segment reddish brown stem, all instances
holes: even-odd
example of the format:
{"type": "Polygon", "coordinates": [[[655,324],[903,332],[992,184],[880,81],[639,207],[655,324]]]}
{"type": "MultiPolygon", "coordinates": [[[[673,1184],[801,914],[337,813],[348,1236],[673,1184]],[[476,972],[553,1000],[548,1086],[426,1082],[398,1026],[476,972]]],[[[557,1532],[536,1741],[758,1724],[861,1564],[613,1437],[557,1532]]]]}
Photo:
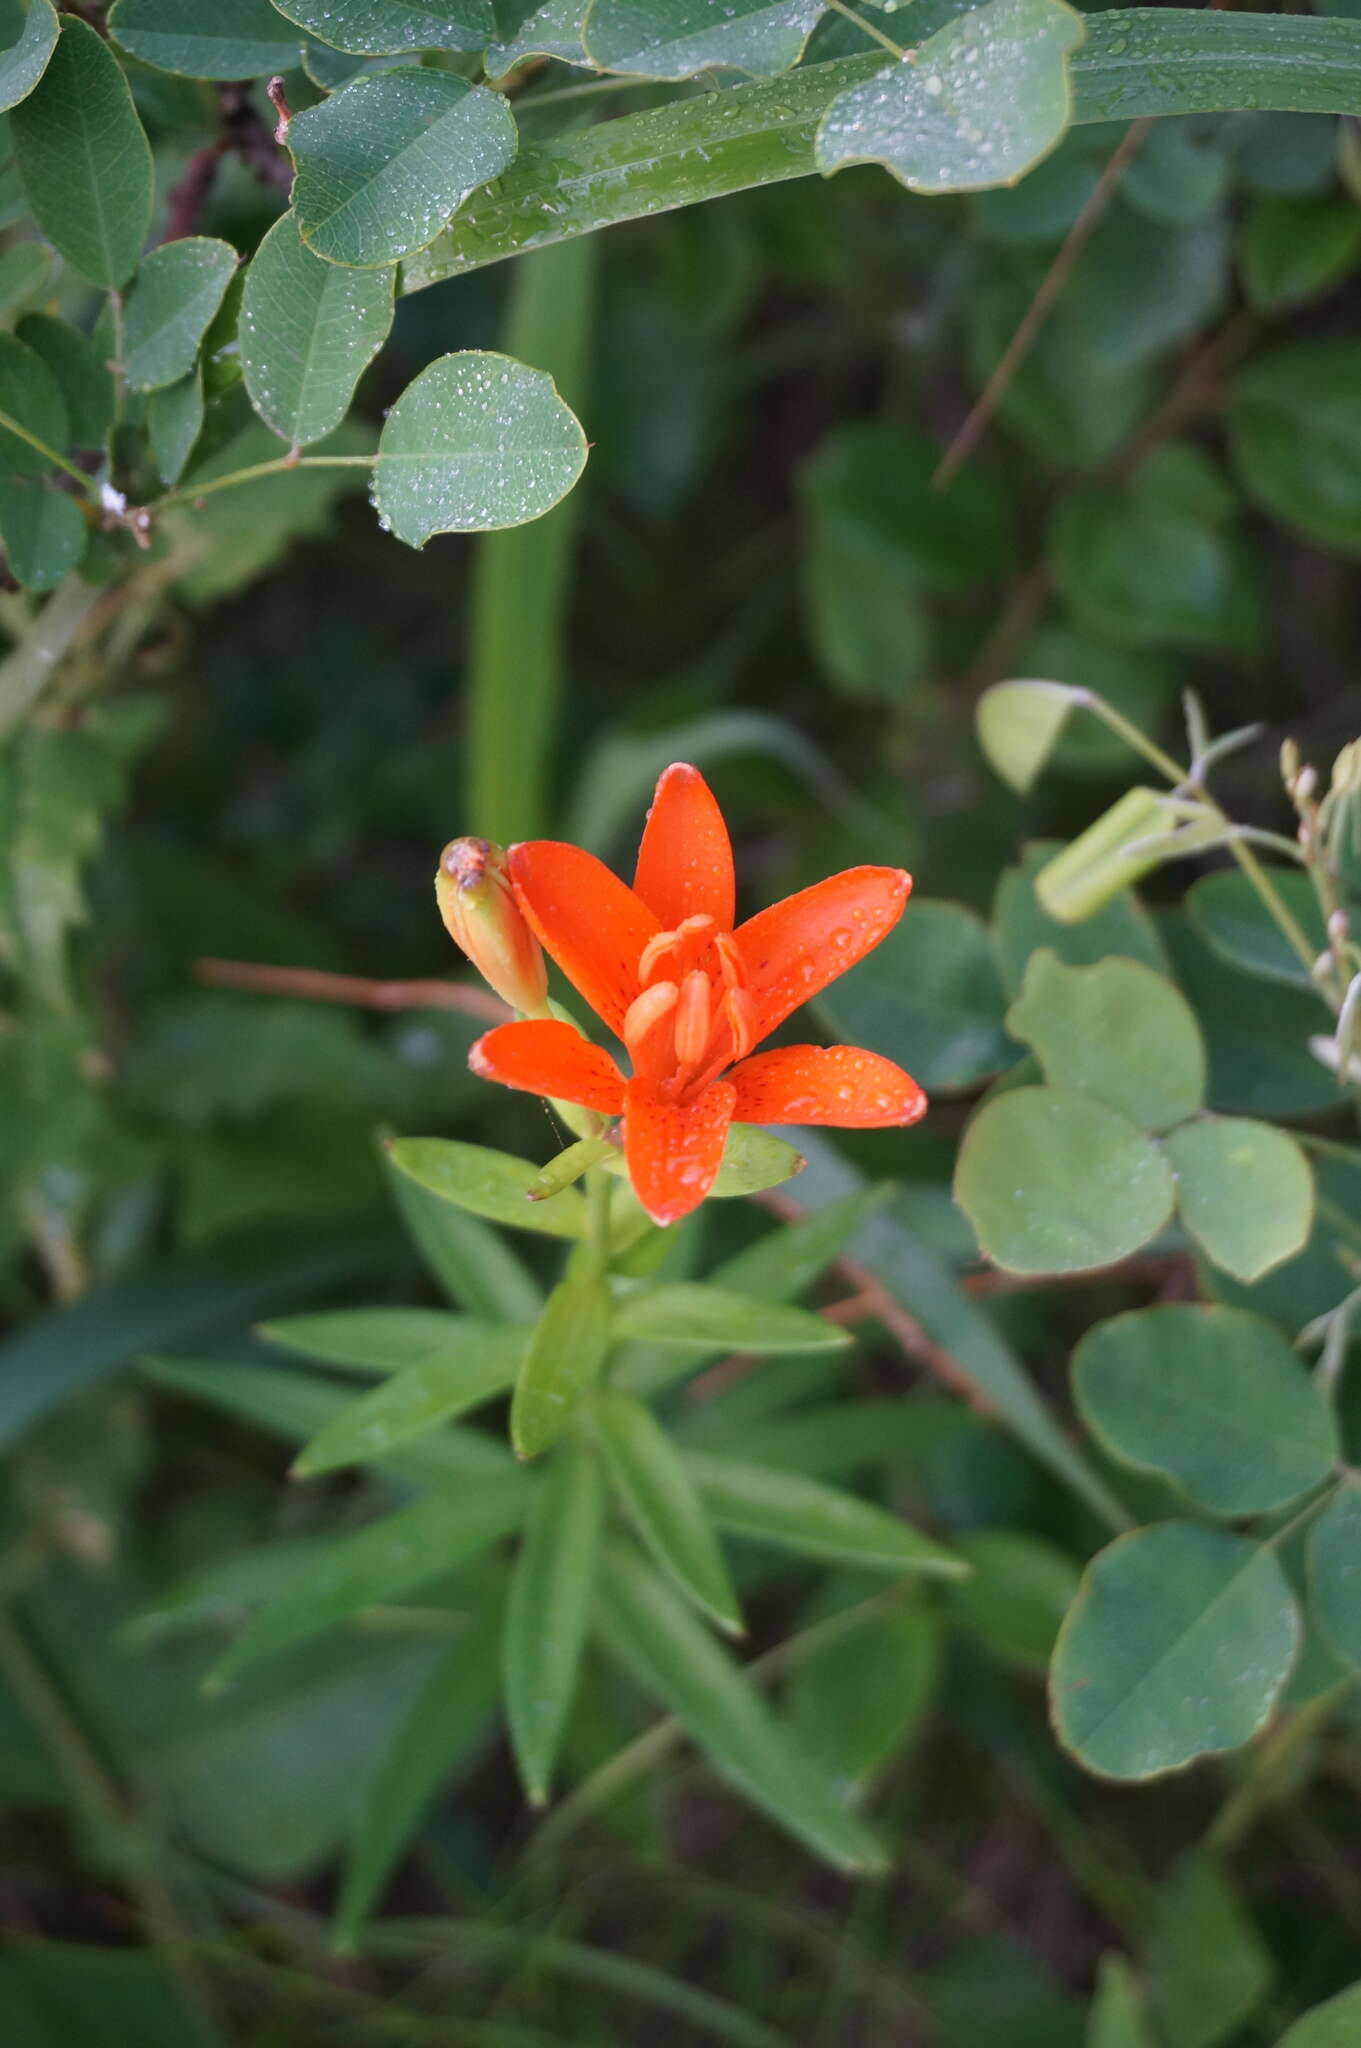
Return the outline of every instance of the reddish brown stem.
{"type": "Polygon", "coordinates": [[[308,968],[288,967],[204,957],[195,962],[195,977],[205,986],[339,1004],[390,1012],[427,1008],[457,1011],[491,1023],[503,1023],[513,1014],[492,992],[473,986],[435,980],[376,980],[308,968]]]}

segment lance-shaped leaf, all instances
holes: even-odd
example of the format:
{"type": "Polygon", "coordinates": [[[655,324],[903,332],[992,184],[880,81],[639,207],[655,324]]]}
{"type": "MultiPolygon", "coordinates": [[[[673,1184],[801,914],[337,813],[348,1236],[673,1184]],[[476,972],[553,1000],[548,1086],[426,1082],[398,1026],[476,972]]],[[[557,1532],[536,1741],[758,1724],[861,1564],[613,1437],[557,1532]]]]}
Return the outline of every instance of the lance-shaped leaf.
{"type": "Polygon", "coordinates": [[[608,1286],[597,1272],[585,1269],[569,1273],[550,1295],[531,1339],[516,1383],[511,1412],[511,1439],[518,1457],[534,1458],[552,1446],[565,1430],[572,1415],[601,1374],[612,1336],[612,1306],[608,1286]]]}
{"type": "Polygon", "coordinates": [[[443,1310],[401,1307],[359,1307],[280,1318],[261,1326],[259,1334],[272,1343],[333,1368],[365,1374],[398,1372],[438,1351],[452,1352],[463,1339],[480,1331],[476,1322],[443,1310]]]}
{"type": "Polygon", "coordinates": [[[1119,1538],[1095,1559],[1059,1635],[1050,1677],[1051,1710],[1058,1738],[1092,1772],[1120,1779],[1143,1779],[1181,1768],[1200,1756],[1236,1748],[1251,1739],[1272,1712],[1294,1662],[1302,1632],[1300,1615],[1274,1552],[1241,1536],[1171,1521],[1119,1538]]]}
{"type": "Polygon", "coordinates": [[[15,41],[0,52],[0,112],[6,111],[27,97],[39,83],[56,47],[59,33],[59,23],[51,0],[32,0],[21,32],[15,41]]]}
{"type": "Polygon", "coordinates": [[[108,18],[112,39],[127,53],[160,70],[188,77],[218,80],[246,79],[289,70],[298,64],[298,39],[268,0],[153,0],[117,0],[108,18]]]}
{"type": "Polygon", "coordinates": [[[845,1806],[835,1785],[816,1767],[766,1705],[749,1678],[718,1645],[684,1600],[638,1558],[620,1549],[607,1556],[600,1613],[602,1634],[610,1653],[677,1717],[727,1781],[810,1849],[840,1869],[863,1873],[883,1871],[887,1860],[873,1832],[845,1806]]]}
{"type": "Polygon", "coordinates": [[[36,88],[10,114],[15,159],[35,220],[56,249],[81,275],[98,285],[120,288],[134,270],[150,221],[154,193],[151,151],[120,65],[100,36],[79,18],[66,19],[56,48],[36,88]]]}
{"type": "Polygon", "coordinates": [[[354,1948],[360,1929],[453,1763],[468,1756],[492,1725],[497,1697],[496,1631],[499,1618],[495,1602],[487,1599],[434,1667],[365,1785],[354,1824],[336,1912],[335,1945],[342,1953],[354,1948]]]}
{"type": "Polygon", "coordinates": [[[1074,115],[1068,57],[1085,36],[1081,17],[1061,0],[992,0],[964,14],[921,44],[912,63],[892,64],[832,102],[821,120],[816,143],[818,166],[826,173],[856,162],[880,162],[912,190],[935,193],[979,190],[1014,182],[1058,144],[1074,115]]]}
{"type": "Polygon", "coordinates": [[[1177,1303],[1130,1312],[1100,1323],[1086,1334],[1073,1357],[1073,1386],[1078,1407],[1088,1425],[1120,1460],[1168,1478],[1201,1507],[1231,1517],[1281,1508],[1327,1478],[1340,1451],[1331,1413],[1296,1353],[1273,1323],[1237,1308],[1177,1303]]]}
{"type": "Polygon", "coordinates": [[[332,432],[346,415],[358,380],[386,340],[392,322],[394,270],[352,270],[321,260],[300,238],[295,213],[289,212],[266,234],[247,272],[240,319],[240,352],[247,391],[257,413],[285,442],[304,447],[332,432]]]}
{"type": "Polygon", "coordinates": [[[691,1474],[650,1411],[632,1396],[614,1389],[595,1396],[590,1411],[603,1447],[610,1473],[639,1530],[656,1557],[688,1596],[727,1630],[741,1632],[741,1616],[718,1542],[691,1474]]]}
{"type": "Polygon", "coordinates": [[[586,1205],[578,1189],[568,1188],[541,1202],[530,1202],[528,1192],[540,1169],[531,1163],[491,1149],[457,1141],[433,1139],[397,1139],[388,1144],[388,1156],[394,1167],[433,1195],[486,1219],[560,1237],[577,1238],[585,1229],[586,1205]]]}
{"type": "Polygon", "coordinates": [[[450,1299],[489,1320],[533,1321],[544,1299],[536,1280],[501,1234],[399,1170],[386,1146],[383,1153],[388,1182],[402,1218],[434,1279],[450,1299]]]}
{"type": "Polygon", "coordinates": [[[297,168],[293,197],[302,238],[315,253],[332,263],[363,268],[383,266],[426,246],[471,192],[502,171],[515,155],[519,133],[505,97],[446,72],[407,67],[366,76],[292,118],[287,140],[297,168]]]}
{"type": "Polygon", "coordinates": [[[851,1343],[850,1333],[809,1312],[702,1283],[667,1283],[623,1298],[617,1308],[616,1327],[619,1335],[670,1346],[716,1348],[760,1354],[774,1354],[842,1349],[851,1343]]]}
{"type": "Polygon", "coordinates": [[[718,1525],[746,1537],[819,1558],[889,1573],[924,1573],[940,1577],[963,1578],[970,1569],[965,1560],[881,1508],[801,1475],[691,1452],[683,1461],[705,1507],[718,1525]]]}
{"type": "Polygon", "coordinates": [[[387,1459],[395,1448],[477,1408],[511,1389],[525,1353],[528,1331],[504,1328],[472,1330],[456,1343],[407,1366],[351,1404],[308,1443],[292,1468],[297,1476],[312,1476],[341,1467],[387,1459]]]}
{"type": "Polygon", "coordinates": [[[187,237],[163,244],[143,261],[127,301],[124,347],[126,379],[135,390],[151,390],[177,382],[193,369],[200,343],[218,311],[237,266],[237,254],[227,243],[209,237],[187,237]]]}
{"type": "Polygon", "coordinates": [[[512,1746],[527,1796],[534,1804],[546,1803],[555,1762],[575,1692],[595,1587],[604,1499],[598,1460],[590,1443],[580,1439],[563,1445],[541,1482],[512,1578],[502,1641],[505,1703],[512,1746]]]}
{"type": "Polygon", "coordinates": [[[602,69],[662,79],[683,79],[710,67],[732,67],[758,76],[773,76],[796,65],[810,34],[824,11],[824,0],[595,0],[586,17],[584,39],[589,60],[602,69]]]}
{"type": "Polygon", "coordinates": [[[209,1677],[213,1687],[224,1685],[250,1665],[285,1648],[302,1643],[369,1606],[393,1601],[447,1574],[509,1533],[522,1520],[533,1491],[524,1475],[512,1471],[504,1476],[433,1493],[355,1532],[340,1537],[249,1622],[209,1677]]]}
{"type": "Polygon", "coordinates": [[[577,417],[558,395],[551,377],[497,353],[470,351],[442,357],[421,373],[392,408],[383,430],[374,482],[374,503],[384,524],[409,545],[422,546],[436,533],[482,531],[518,526],[549,511],[574,486],[585,464],[588,445],[577,417]]]}
{"type": "Polygon", "coordinates": [[[474,51],[484,47],[497,29],[492,0],[277,0],[277,11],[334,49],[366,55],[384,55],[431,49],[474,51]]]}

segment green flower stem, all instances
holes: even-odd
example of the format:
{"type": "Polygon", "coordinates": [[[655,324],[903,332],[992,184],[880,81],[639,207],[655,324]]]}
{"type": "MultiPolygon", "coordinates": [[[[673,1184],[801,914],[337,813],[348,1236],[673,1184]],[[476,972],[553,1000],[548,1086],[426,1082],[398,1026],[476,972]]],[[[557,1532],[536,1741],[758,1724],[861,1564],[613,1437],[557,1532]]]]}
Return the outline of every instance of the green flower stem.
{"type": "MultiPolygon", "coordinates": [[[[1196,792],[1227,829],[1227,848],[1307,971],[1318,991],[1336,1012],[1341,1000],[1318,983],[1315,950],[1269,876],[1248,845],[1236,835],[1233,822],[1209,793],[1200,787],[1196,792]]],[[[1190,786],[1189,771],[1144,734],[1138,727],[1093,692],[1082,692],[1080,701],[1176,787],[1190,786]]]]}
{"type": "Polygon", "coordinates": [[[850,21],[868,37],[898,59],[905,60],[908,53],[875,25],[866,20],[845,0],[826,0],[830,9],[850,21]]]}

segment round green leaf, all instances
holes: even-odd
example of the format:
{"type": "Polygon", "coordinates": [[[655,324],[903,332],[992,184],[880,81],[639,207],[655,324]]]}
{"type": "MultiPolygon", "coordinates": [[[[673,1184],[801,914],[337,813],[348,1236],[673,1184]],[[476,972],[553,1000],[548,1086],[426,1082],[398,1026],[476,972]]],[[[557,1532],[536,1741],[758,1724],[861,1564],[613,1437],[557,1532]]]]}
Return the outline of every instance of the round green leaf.
{"type": "Polygon", "coordinates": [[[151,66],[170,73],[201,79],[236,80],[288,71],[298,63],[298,41],[269,0],[117,0],[109,18],[110,33],[120,48],[151,66]]]}
{"type": "Polygon", "coordinates": [[[1015,1056],[1003,1023],[1004,996],[987,929],[972,911],[951,902],[914,900],[904,920],[865,960],[818,999],[816,1007],[831,1033],[841,1040],[902,1061],[930,1093],[968,1089],[1007,1066],[1015,1056]]]}
{"type": "Polygon", "coordinates": [[[985,691],[977,707],[976,720],[979,743],[995,771],[1016,790],[1025,793],[1036,783],[1082,693],[1064,683],[1019,679],[994,685],[985,691]]]}
{"type": "Polygon", "coordinates": [[[303,243],[292,211],[279,220],[262,241],[246,275],[240,322],[240,349],[246,388],[256,412],[287,442],[304,447],[333,431],[347,413],[357,381],[386,340],[393,318],[394,270],[352,270],[323,261],[303,243]]]}
{"type": "Polygon", "coordinates": [[[26,588],[41,592],[54,588],[79,561],[90,538],[77,501],[65,492],[49,488],[45,480],[0,475],[0,537],[12,576],[26,588]]]}
{"type": "Polygon", "coordinates": [[[21,33],[13,44],[0,52],[0,112],[10,109],[28,96],[39,83],[56,47],[60,25],[50,0],[31,0],[21,33]]]}
{"type": "Polygon", "coordinates": [[[382,267],[428,245],[471,192],[500,173],[515,155],[518,139],[515,121],[504,96],[450,74],[409,67],[365,76],[292,119],[287,138],[297,169],[293,198],[302,238],[317,255],[332,263],[361,268],[382,267]]]}
{"type": "Polygon", "coordinates": [[[1157,1146],[1123,1116],[1087,1096],[1051,1087],[1026,1087],[1000,1095],[981,1109],[966,1133],[956,1170],[955,1197],[973,1224],[984,1254],[1004,1269],[1022,1273],[1058,1273],[1100,1268],[1130,1255],[1161,1229],[1171,1214],[1175,1190],[1171,1174],[1157,1146]]]}
{"type": "Polygon", "coordinates": [[[1232,454],[1248,491],[1269,513],[1308,538],[1348,554],[1361,554],[1361,341],[1336,339],[1293,343],[1258,356],[1233,380],[1229,414],[1232,454]]]}
{"type": "Polygon", "coordinates": [[[991,0],[964,14],[921,44],[914,63],[893,64],[834,100],[822,118],[816,137],[817,166],[827,173],[854,162],[880,162],[912,190],[936,193],[975,190],[1012,183],[1057,145],[1073,117],[1068,57],[1085,36],[1081,17],[1061,0],[991,0]]]}
{"type": "Polygon", "coordinates": [[[59,41],[36,89],[10,115],[16,164],[35,220],[61,255],[90,282],[107,287],[122,287],[134,269],[150,223],[153,195],[152,154],[120,65],[106,43],[83,20],[66,18],[59,41]]]}
{"type": "Polygon", "coordinates": [[[1300,1615],[1274,1552],[1238,1536],[1174,1521],[1142,1529],[1115,1541],[1094,1560],[1060,1633],[1050,1676],[1051,1711],[1058,1739],[1092,1772],[1118,1779],[1144,1779],[1182,1768],[1201,1756],[1235,1748],[1251,1739],[1269,1717],[1293,1664],[1301,1634],[1300,1615]]]}
{"type": "Polygon", "coordinates": [[[56,380],[65,403],[70,446],[85,449],[99,449],[113,419],[113,384],[108,368],[91,340],[67,322],[46,314],[30,312],[19,321],[15,330],[18,339],[42,359],[56,380]]]}
{"type": "Polygon", "coordinates": [[[1237,1516],[1262,1513],[1283,1506],[1328,1477],[1340,1450],[1331,1414],[1296,1354],[1273,1324],[1240,1309],[1179,1303],[1122,1314],[1090,1329],[1073,1356],[1075,1401],[1086,1423],[1119,1460],[1171,1480],[1199,1505],[1216,1514],[1237,1516]]]}
{"type": "Polygon", "coordinates": [[[187,376],[194,366],[200,342],[218,312],[237,265],[236,251],[223,241],[205,237],[187,237],[163,244],[143,261],[127,301],[124,349],[127,380],[133,389],[146,391],[170,385],[187,376]]]}
{"type": "Polygon", "coordinates": [[[1177,1179],[1179,1208],[1184,1222],[1212,1261],[1236,1278],[1250,1284],[1298,1253],[1308,1241],[1314,1216],[1314,1184],[1310,1166],[1298,1143],[1284,1131],[1249,1118],[1207,1118],[1186,1124],[1167,1138],[1167,1153],[1177,1179]]]}
{"type": "MultiPolygon", "coordinates": [[[[1288,942],[1246,875],[1235,869],[1202,877],[1191,888],[1185,901],[1194,927],[1221,958],[1246,972],[1296,987],[1317,988],[1303,961],[1288,942]]],[[[1289,869],[1275,869],[1270,879],[1310,941],[1316,956],[1324,951],[1327,941],[1315,891],[1308,875],[1289,869]]]]}
{"type": "Polygon", "coordinates": [[[1034,1049],[1049,1083],[1089,1095],[1122,1113],[1143,1130],[1162,1131],[1182,1122],[1202,1105],[1206,1076],[1206,1055],[1194,1012],[1171,983],[1138,962],[1113,957],[1087,967],[1069,967],[1047,947],[1031,956],[1020,996],[1006,1013],[1007,1030],[1034,1049]]]}
{"type": "Polygon", "coordinates": [[[732,67],[758,76],[773,76],[796,65],[810,34],[824,10],[823,0],[595,0],[587,14],[583,34],[589,60],[602,69],[654,78],[683,79],[709,67],[732,67]]]}
{"type": "Polygon", "coordinates": [[[412,383],[391,410],[383,431],[375,473],[374,503],[385,526],[410,545],[421,547],[437,532],[482,531],[522,525],[548,511],[574,486],[586,462],[587,446],[581,426],[547,375],[497,353],[469,351],[437,359],[412,383]]]}
{"type": "Polygon", "coordinates": [[[1311,1613],[1333,1650],[1351,1667],[1361,1672],[1361,1486],[1353,1482],[1341,1488],[1315,1524],[1309,1537],[1308,1556],[1311,1613]]]}
{"type": "Polygon", "coordinates": [[[496,30],[492,0],[277,0],[277,11],[330,46],[348,52],[371,55],[395,54],[428,49],[468,51],[483,49],[496,30]]]}

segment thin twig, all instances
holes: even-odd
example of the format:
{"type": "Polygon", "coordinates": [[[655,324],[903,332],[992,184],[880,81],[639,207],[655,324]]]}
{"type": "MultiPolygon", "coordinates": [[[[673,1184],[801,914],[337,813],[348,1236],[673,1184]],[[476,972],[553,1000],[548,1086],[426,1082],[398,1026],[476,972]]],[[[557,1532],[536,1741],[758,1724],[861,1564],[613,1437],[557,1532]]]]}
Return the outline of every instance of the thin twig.
{"type": "Polygon", "coordinates": [[[202,957],[195,962],[195,977],[204,986],[366,1008],[390,1013],[423,1008],[456,1011],[493,1023],[505,1022],[513,1013],[494,994],[479,987],[437,980],[377,980],[314,969],[202,957]]]}
{"type": "Polygon", "coordinates": [[[1090,195],[1079,212],[987,383],[955,436],[932,477],[932,488],[946,489],[973,452],[1063,290],[1091,236],[1103,216],[1125,172],[1153,126],[1151,117],[1133,122],[1105,166],[1090,195]]]}

